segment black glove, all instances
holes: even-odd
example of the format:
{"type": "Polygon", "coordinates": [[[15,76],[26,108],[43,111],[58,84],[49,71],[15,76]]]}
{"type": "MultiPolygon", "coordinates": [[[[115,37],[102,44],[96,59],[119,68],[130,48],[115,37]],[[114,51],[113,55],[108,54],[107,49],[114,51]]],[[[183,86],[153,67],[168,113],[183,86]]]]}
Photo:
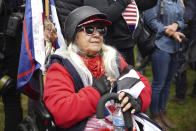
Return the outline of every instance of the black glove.
{"type": "Polygon", "coordinates": [[[129,98],[128,103],[131,103],[131,107],[130,110],[135,109],[135,113],[137,113],[141,111],[142,107],[142,103],[140,98],[139,97],[136,99],[135,99],[129,94],[125,92],[125,94],[121,101],[126,97],[128,97],[129,98]]]}
{"type": "Polygon", "coordinates": [[[98,90],[101,95],[101,96],[110,91],[111,85],[109,80],[107,80],[107,78],[105,75],[103,76],[99,79],[98,79],[94,77],[93,78],[93,85],[92,86],[97,90],[98,90]]]}

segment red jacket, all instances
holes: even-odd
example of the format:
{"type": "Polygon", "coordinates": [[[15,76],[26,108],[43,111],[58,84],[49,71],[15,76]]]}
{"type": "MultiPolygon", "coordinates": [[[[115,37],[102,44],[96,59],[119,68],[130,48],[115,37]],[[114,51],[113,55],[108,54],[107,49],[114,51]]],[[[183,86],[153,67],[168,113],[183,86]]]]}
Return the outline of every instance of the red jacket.
{"type": "MultiPolygon", "coordinates": [[[[75,89],[73,81],[67,69],[63,66],[57,63],[53,63],[50,67],[47,72],[45,85],[44,90],[44,101],[46,106],[53,116],[55,122],[58,127],[64,128],[68,128],[82,120],[96,113],[96,108],[98,101],[101,97],[99,93],[94,87],[90,86],[80,89],[78,93],[75,93],[75,89]]],[[[140,74],[138,73],[139,77],[140,75],[140,80],[144,83],[145,87],[139,96],[142,101],[142,112],[146,110],[149,106],[151,101],[151,89],[150,84],[146,78],[140,74]]],[[[123,59],[121,56],[120,61],[121,65],[121,69],[122,71],[126,65],[127,67],[127,64],[123,59]]]]}

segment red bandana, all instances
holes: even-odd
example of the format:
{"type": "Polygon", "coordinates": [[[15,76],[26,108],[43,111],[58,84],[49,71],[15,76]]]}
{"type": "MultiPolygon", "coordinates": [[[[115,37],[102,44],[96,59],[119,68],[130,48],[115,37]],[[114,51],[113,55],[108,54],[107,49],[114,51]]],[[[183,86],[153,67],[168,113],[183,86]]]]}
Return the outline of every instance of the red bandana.
{"type": "Polygon", "coordinates": [[[99,78],[103,75],[105,74],[105,68],[104,66],[101,58],[100,55],[95,55],[97,56],[90,58],[92,57],[87,57],[80,55],[85,64],[91,73],[93,77],[99,78]]]}

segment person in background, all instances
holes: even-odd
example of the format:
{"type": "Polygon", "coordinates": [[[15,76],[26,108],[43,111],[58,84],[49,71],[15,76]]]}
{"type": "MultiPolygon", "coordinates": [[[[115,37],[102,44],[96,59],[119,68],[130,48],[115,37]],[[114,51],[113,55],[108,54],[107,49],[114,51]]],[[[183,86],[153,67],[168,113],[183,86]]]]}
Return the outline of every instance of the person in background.
{"type": "Polygon", "coordinates": [[[20,46],[22,30],[22,17],[20,17],[19,13],[15,13],[19,11],[19,7],[23,4],[23,0],[2,0],[0,4],[0,47],[1,53],[0,70],[0,85],[3,104],[4,105],[5,119],[4,131],[15,131],[17,127],[17,125],[21,122],[23,118],[22,111],[21,100],[19,91],[16,90],[16,83],[18,67],[18,64],[20,52],[20,46]],[[5,79],[2,78],[7,78],[5,79]]]}
{"type": "MultiPolygon", "coordinates": [[[[179,56],[178,68],[176,73],[175,76],[174,85],[175,83],[175,94],[176,92],[175,96],[171,96],[170,99],[174,101],[178,104],[180,105],[184,105],[186,101],[185,102],[186,97],[187,85],[187,79],[186,75],[187,71],[186,65],[185,54],[182,48],[182,51],[179,51],[179,55],[178,58],[179,56]]],[[[186,43],[181,43],[184,44],[186,43]]]]}
{"type": "Polygon", "coordinates": [[[146,78],[137,72],[127,64],[119,53],[113,47],[104,44],[104,40],[103,36],[107,34],[107,27],[112,24],[106,17],[106,15],[102,13],[95,8],[88,6],[82,6],[72,11],[67,17],[65,23],[64,36],[67,41],[68,49],[57,49],[55,53],[51,57],[51,64],[47,71],[43,99],[46,106],[53,116],[56,126],[61,130],[65,129],[81,131],[98,130],[104,130],[113,129],[111,119],[111,114],[104,119],[97,119],[95,114],[98,101],[102,96],[110,91],[112,83],[116,82],[117,91],[119,92],[118,99],[121,100],[121,107],[123,107],[123,111],[129,111],[130,115],[136,112],[144,112],[150,104],[151,98],[151,91],[150,84],[146,78]],[[133,89],[137,88],[140,92],[137,92],[138,97],[133,97],[129,89],[126,91],[121,91],[130,85],[129,81],[123,81],[116,80],[125,73],[122,72],[128,72],[134,79],[138,79],[138,83],[129,88],[133,89]]]}
{"type": "Polygon", "coordinates": [[[184,10],[183,3],[179,0],[159,0],[156,6],[144,12],[144,17],[147,24],[157,33],[155,42],[156,48],[150,57],[151,62],[152,66],[152,70],[153,78],[151,86],[152,88],[152,99],[150,107],[151,118],[156,122],[162,127],[164,131],[169,131],[168,127],[171,128],[176,128],[178,127],[169,120],[166,112],[167,108],[166,107],[168,99],[171,83],[175,73],[176,73],[178,62],[178,56],[179,44],[182,40],[183,37],[185,37],[183,33],[181,33],[184,27],[184,19],[183,21],[184,10]],[[159,14],[160,12],[160,19],[158,19],[159,14]]]}
{"type": "MultiPolygon", "coordinates": [[[[189,40],[189,42],[193,42],[194,45],[196,42],[196,37],[195,39],[196,33],[196,0],[187,0],[185,6],[185,11],[184,18],[187,24],[187,34],[189,35],[186,35],[189,40]]],[[[179,75],[180,78],[176,80],[176,94],[173,98],[172,96],[172,100],[176,101],[176,103],[181,104],[185,104],[185,98],[187,90],[187,79],[186,70],[180,74],[179,75]]],[[[192,97],[196,97],[196,80],[195,80],[191,94],[188,94],[192,97]]],[[[193,68],[195,71],[195,62],[193,62],[190,64],[191,68],[193,68]]],[[[186,43],[189,44],[191,43],[186,43]]]]}
{"type": "Polygon", "coordinates": [[[134,66],[134,51],[133,53],[134,45],[136,44],[133,39],[132,34],[137,24],[137,19],[138,21],[139,14],[138,9],[140,10],[139,11],[143,11],[152,7],[156,4],[157,0],[135,0],[135,2],[131,0],[83,0],[85,1],[77,0],[68,1],[64,0],[55,0],[57,10],[57,14],[59,18],[61,25],[62,28],[67,28],[62,25],[63,22],[67,15],[67,13],[77,7],[85,5],[94,7],[96,8],[107,15],[109,20],[113,23],[112,26],[108,27],[108,35],[105,36],[105,43],[114,47],[120,52],[125,59],[128,64],[134,66]],[[130,19],[129,17],[129,22],[133,23],[132,24],[131,27],[132,29],[129,28],[125,20],[122,15],[122,14],[125,10],[125,8],[132,2],[133,4],[131,8],[132,12],[130,19]]]}
{"type": "MultiPolygon", "coordinates": [[[[195,45],[196,43],[196,36],[195,38],[196,34],[196,0],[187,0],[186,3],[185,13],[184,18],[187,22],[190,30],[189,31],[190,36],[189,38],[191,42],[192,40],[195,45]]],[[[190,95],[192,97],[196,97],[196,77],[195,80],[192,91],[190,95]]],[[[194,62],[192,63],[194,67],[193,68],[195,71],[196,69],[196,62],[194,62]]]]}

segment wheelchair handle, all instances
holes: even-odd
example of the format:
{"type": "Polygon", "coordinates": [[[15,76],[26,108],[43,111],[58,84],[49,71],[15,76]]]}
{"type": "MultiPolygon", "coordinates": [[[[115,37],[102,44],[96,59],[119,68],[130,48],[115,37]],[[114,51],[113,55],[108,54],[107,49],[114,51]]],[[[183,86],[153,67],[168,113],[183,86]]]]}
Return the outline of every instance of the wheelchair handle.
{"type": "MultiPolygon", "coordinates": [[[[110,100],[116,100],[117,103],[121,103],[120,102],[118,99],[118,94],[116,93],[107,93],[103,95],[98,102],[97,107],[96,117],[99,119],[101,119],[105,117],[104,114],[104,107],[106,102],[110,100]]],[[[130,114],[129,110],[125,112],[122,112],[123,114],[124,119],[125,123],[125,127],[128,128],[128,131],[132,131],[133,127],[132,119],[130,114]]]]}

